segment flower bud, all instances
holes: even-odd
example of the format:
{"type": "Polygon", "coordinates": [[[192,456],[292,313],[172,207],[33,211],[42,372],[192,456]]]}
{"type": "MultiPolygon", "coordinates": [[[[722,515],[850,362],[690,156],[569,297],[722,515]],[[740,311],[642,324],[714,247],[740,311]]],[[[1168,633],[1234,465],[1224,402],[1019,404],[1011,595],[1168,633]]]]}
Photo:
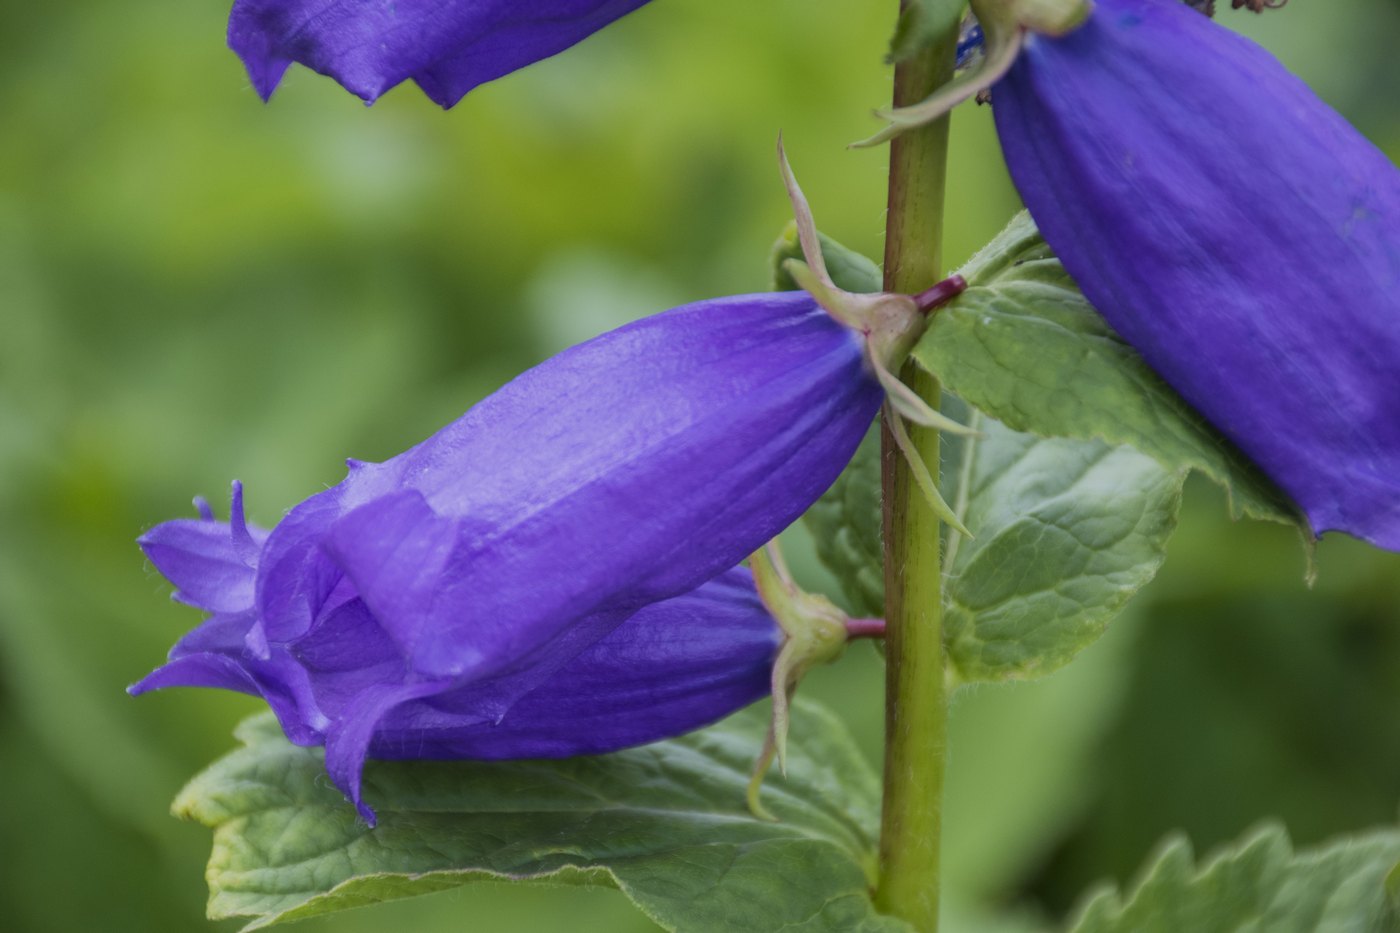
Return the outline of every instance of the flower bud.
{"type": "Polygon", "coordinates": [[[1260,47],[1174,0],[1100,0],[1086,25],[1060,39],[1034,35],[992,95],[995,119],[1012,177],[1047,241],[1091,302],[1164,378],[1298,502],[1317,533],[1338,529],[1392,550],[1400,549],[1400,174],[1390,160],[1260,47]]]}
{"type": "Polygon", "coordinates": [[[369,104],[397,84],[412,78],[438,105],[449,109],[473,88],[562,51],[644,4],[647,0],[532,0],[523,6],[518,0],[462,0],[450,4],[435,0],[397,0],[391,3],[357,0],[235,0],[228,24],[228,44],[240,56],[259,95],[268,100],[293,61],[329,76],[369,104]]]}

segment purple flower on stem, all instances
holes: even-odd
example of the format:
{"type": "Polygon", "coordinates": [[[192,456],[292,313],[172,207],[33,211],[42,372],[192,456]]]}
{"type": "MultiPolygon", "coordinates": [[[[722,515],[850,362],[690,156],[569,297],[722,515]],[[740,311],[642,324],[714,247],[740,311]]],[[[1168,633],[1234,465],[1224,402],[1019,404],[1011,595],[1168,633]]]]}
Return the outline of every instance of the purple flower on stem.
{"type": "MultiPolygon", "coordinates": [[[[887,139],[990,87],[998,132],[1013,180],[1044,237],[1094,306],[1167,382],[1258,464],[1303,509],[1315,534],[1340,530],[1392,550],[1400,550],[1400,170],[1265,50],[1175,0],[972,0],[988,39],[983,61],[920,105],[884,114],[892,125],[871,141],[887,139]]],[[[1282,4],[1236,0],[1255,12],[1282,4]]]]}
{"type": "Polygon", "coordinates": [[[434,102],[448,109],[477,86],[565,50],[610,23],[645,4],[643,0],[419,0],[235,0],[228,26],[228,43],[244,63],[258,94],[268,100],[293,61],[332,78],[368,103],[405,80],[413,79],[434,102]]]}
{"type": "Polygon", "coordinates": [[[1100,0],[1086,26],[1060,39],[1033,36],[995,93],[994,116],[1011,173],[1043,235],[1092,303],[1168,382],[1259,464],[1302,507],[1316,533],[1341,530],[1391,550],[1400,550],[1400,174],[1391,161],[1262,48],[1173,0],[1100,0]]]}
{"type": "MultiPolygon", "coordinates": [[[[235,511],[231,535],[211,523],[162,524],[142,542],[154,563],[175,582],[183,599],[218,613],[181,653],[240,629],[246,652],[263,663],[325,653],[350,675],[335,682],[336,701],[292,704],[302,719],[283,718],[293,741],[325,741],[331,777],[358,803],[358,773],[379,728],[410,710],[453,696],[454,726],[495,721],[574,657],[649,604],[682,596],[734,566],[793,521],[830,485],[854,451],[880,404],[880,385],[864,368],[861,339],[800,293],[747,296],[703,302],[647,318],[560,354],[514,380],[424,443],[382,464],[352,462],[346,480],[296,506],[260,544],[235,511]],[[376,644],[371,665],[353,644],[376,644]]],[[[295,681],[284,663],[253,673],[298,697],[317,687],[295,681]]]]}
{"type": "MultiPolygon", "coordinates": [[[[921,296],[849,295],[830,285],[806,203],[783,162],[809,263],[789,267],[814,292],[738,296],[701,302],[649,317],[572,348],[521,375],[426,441],[381,464],[352,461],[345,480],[295,506],[268,535],[245,527],[238,489],[228,527],[206,520],[165,523],[141,540],[150,558],[177,587],[179,597],[215,614],[176,648],[171,663],[137,688],[193,683],[248,690],[269,698],[292,741],[325,744],[328,771],[339,788],[360,805],[360,770],[368,754],[411,746],[387,736],[427,733],[430,721],[453,738],[422,746],[435,755],[464,749],[472,727],[501,722],[534,690],[560,691],[559,672],[639,613],[692,617],[715,590],[698,590],[774,538],[830,486],[860,444],[888,389],[890,407],[927,425],[952,427],[889,374],[924,327],[923,311],[961,291],[961,279],[938,284],[921,296]]],[[[667,728],[720,715],[738,695],[730,690],[656,723],[667,728]]],[[[575,740],[594,751],[656,729],[639,724],[575,740]]],[[[501,747],[502,754],[522,752],[529,743],[501,747]]]]}

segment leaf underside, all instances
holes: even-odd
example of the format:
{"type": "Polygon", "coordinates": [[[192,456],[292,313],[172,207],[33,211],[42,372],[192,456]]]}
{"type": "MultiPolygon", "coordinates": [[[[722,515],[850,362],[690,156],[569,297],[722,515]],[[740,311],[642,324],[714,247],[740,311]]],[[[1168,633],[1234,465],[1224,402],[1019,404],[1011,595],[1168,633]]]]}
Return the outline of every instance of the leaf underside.
{"type": "Polygon", "coordinates": [[[908,933],[906,924],[877,914],[869,898],[879,811],[879,784],[838,719],[815,703],[801,701],[793,722],[788,776],[767,781],[762,801],[782,822],[758,821],[745,809],[745,787],[767,725],[761,710],[751,709],[700,733],[610,755],[554,761],[466,762],[371,762],[366,770],[366,796],[381,816],[378,828],[370,830],[325,778],[321,750],[292,746],[269,713],[246,720],[236,732],[244,747],[225,756],[192,781],[174,802],[175,813],[214,830],[214,847],[208,869],[210,918],[247,917],[249,929],[487,880],[615,886],[664,929],[680,931],[743,929],[877,933],[908,933]]]}
{"type": "Polygon", "coordinates": [[[1179,837],[1168,841],[1126,898],[1110,887],[1089,899],[1070,928],[1071,933],[1322,933],[1388,933],[1400,928],[1394,906],[1386,893],[1386,878],[1400,859],[1400,831],[1389,829],[1346,838],[1327,845],[1295,853],[1283,828],[1272,824],[1258,830],[1197,868],[1189,843],[1179,837]]]}

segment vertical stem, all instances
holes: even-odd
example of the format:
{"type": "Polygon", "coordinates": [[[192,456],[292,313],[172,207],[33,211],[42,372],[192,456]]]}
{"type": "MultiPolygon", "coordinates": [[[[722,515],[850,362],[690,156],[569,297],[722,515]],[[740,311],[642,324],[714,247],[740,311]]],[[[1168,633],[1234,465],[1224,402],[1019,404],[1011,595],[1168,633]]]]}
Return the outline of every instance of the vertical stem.
{"type": "MultiPolygon", "coordinates": [[[[946,743],[947,697],[945,692],[939,522],[922,497],[885,426],[882,446],[887,636],[886,733],[879,886],[875,897],[880,910],[903,919],[921,933],[934,933],[938,927],[942,792],[946,743]]],[[[901,136],[892,142],[885,256],[885,286],[888,291],[916,294],[942,278],[941,243],[949,125],[947,118],[901,136]]],[[[952,77],[962,2],[943,2],[939,11],[939,40],[895,69],[894,105],[914,104],[952,77]]],[[[914,446],[935,477],[939,476],[939,440],[937,432],[910,426],[914,446]]],[[[937,380],[908,364],[902,378],[936,409],[940,390],[937,380]]]]}

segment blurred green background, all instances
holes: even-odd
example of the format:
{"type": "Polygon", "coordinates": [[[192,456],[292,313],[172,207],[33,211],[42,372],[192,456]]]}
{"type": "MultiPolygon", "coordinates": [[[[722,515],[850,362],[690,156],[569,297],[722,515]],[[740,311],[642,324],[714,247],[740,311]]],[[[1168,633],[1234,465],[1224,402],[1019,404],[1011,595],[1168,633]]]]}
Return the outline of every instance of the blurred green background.
{"type": "MultiPolygon", "coordinates": [[[[261,105],[222,39],[227,2],[10,3],[0,38],[0,839],[0,916],[7,931],[189,931],[210,928],[202,917],[207,831],[169,818],[167,804],[185,779],[231,746],[230,726],[259,705],[239,696],[186,690],[132,701],[123,694],[197,618],[142,558],[133,538],[207,494],[224,516],[229,481],[246,482],[251,517],[268,526],[299,499],[343,476],[343,457],[384,458],[419,440],[521,369],[595,332],[687,300],[764,288],[766,250],[789,216],[772,156],[780,128],[824,230],[875,256],[880,248],[885,154],[843,148],[875,127],[868,110],[889,96],[882,51],[896,5],[813,0],[660,0],[565,55],[479,90],[448,114],[405,86],[369,110],[325,79],[295,68],[271,106],[261,105]]],[[[1400,560],[1339,539],[1322,545],[1320,584],[1306,590],[1299,547],[1283,529],[1229,524],[1220,495],[1196,486],[1165,571],[1104,640],[1068,669],[1041,682],[962,696],[955,712],[946,851],[952,930],[1031,928],[1056,921],[1096,879],[1128,880],[1164,832],[1182,828],[1203,851],[1268,816],[1281,816],[1301,843],[1393,819],[1400,796],[1400,560]]],[[[1298,3],[1262,19],[1221,11],[1226,24],[1255,34],[1382,146],[1400,155],[1400,10],[1388,0],[1298,3]]],[[[306,931],[415,930],[641,931],[653,928],[611,892],[482,886],[306,923],[306,931]]],[[[947,260],[959,263],[1016,210],[985,107],[956,115],[947,260]]],[[[882,692],[877,656],[861,645],[805,688],[841,709],[877,762],[882,692]]],[[[799,532],[791,546],[810,581],[822,579],[799,532]]]]}

